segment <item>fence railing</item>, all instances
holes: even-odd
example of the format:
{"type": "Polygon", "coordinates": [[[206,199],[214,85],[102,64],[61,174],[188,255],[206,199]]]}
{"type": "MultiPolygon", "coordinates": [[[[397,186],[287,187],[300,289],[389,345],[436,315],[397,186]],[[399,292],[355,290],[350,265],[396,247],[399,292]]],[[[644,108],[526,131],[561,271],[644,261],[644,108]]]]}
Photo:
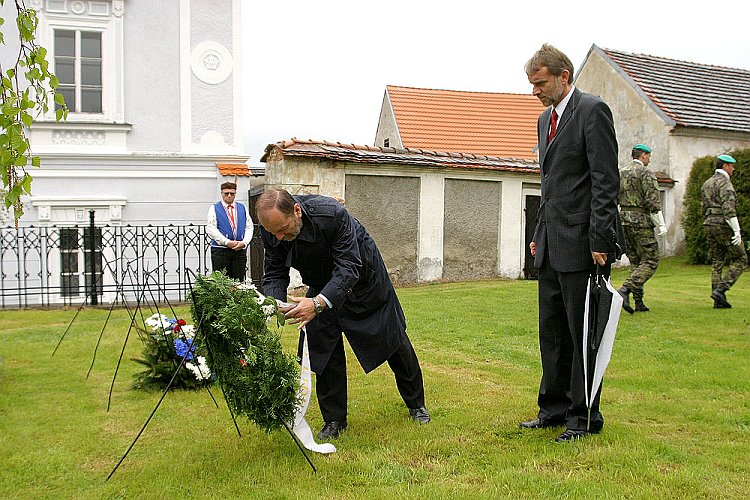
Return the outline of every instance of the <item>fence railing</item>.
{"type": "MultiPolygon", "coordinates": [[[[205,225],[129,226],[96,226],[92,223],[85,226],[0,228],[0,308],[11,308],[79,304],[87,300],[90,304],[137,300],[139,293],[148,293],[147,300],[159,302],[172,301],[186,301],[195,275],[211,272],[210,247],[205,225]]],[[[257,224],[248,254],[249,277],[258,285],[262,272],[262,242],[257,224]]]]}

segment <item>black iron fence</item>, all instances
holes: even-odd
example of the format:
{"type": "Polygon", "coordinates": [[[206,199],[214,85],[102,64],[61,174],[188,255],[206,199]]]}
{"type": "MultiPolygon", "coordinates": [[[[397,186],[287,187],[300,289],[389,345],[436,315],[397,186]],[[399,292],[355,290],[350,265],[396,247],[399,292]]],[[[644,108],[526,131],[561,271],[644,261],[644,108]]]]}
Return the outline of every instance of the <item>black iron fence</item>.
{"type": "MultiPolygon", "coordinates": [[[[149,301],[186,302],[195,275],[211,272],[210,247],[205,225],[129,226],[94,226],[93,221],[87,226],[0,228],[0,308],[9,308],[79,304],[85,301],[91,304],[137,300],[138,294],[147,289],[149,301]]],[[[258,286],[262,271],[263,249],[257,224],[248,253],[248,275],[258,286]]]]}

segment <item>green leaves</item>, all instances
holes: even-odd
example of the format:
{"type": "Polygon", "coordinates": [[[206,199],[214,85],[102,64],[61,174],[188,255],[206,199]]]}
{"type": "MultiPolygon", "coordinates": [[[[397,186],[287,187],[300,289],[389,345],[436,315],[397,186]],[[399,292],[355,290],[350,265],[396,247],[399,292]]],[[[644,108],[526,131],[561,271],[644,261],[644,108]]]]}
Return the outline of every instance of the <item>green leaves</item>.
{"type": "Polygon", "coordinates": [[[299,370],[295,356],[283,353],[279,333],[269,329],[266,316],[261,307],[270,306],[274,308],[270,315],[273,321],[276,315],[274,298],[266,298],[261,304],[256,290],[242,286],[219,271],[207,277],[199,276],[193,288],[192,297],[192,311],[194,323],[201,326],[196,335],[196,349],[206,348],[209,367],[217,376],[228,403],[235,415],[244,415],[262,429],[269,431],[279,428],[293,418],[296,409],[299,384],[299,370]]]}
{"type": "MultiPolygon", "coordinates": [[[[68,112],[63,96],[55,91],[59,84],[59,79],[49,71],[48,53],[45,48],[35,44],[38,21],[36,10],[21,8],[23,2],[15,4],[17,11],[16,23],[20,41],[19,51],[15,66],[4,71],[0,68],[0,132],[0,171],[2,175],[3,184],[0,190],[5,206],[12,209],[16,224],[23,214],[21,194],[30,194],[32,179],[25,171],[25,167],[30,164],[35,167],[41,167],[40,157],[31,155],[29,141],[23,128],[30,129],[35,117],[49,112],[49,96],[52,95],[56,108],[55,119],[59,121],[67,118],[68,112]],[[23,68],[24,81],[18,80],[19,68],[23,68]]],[[[0,31],[0,43],[4,43],[4,36],[0,31]]],[[[0,17],[0,26],[4,25],[4,19],[0,17]]],[[[0,0],[2,6],[5,0],[0,0]]]]}

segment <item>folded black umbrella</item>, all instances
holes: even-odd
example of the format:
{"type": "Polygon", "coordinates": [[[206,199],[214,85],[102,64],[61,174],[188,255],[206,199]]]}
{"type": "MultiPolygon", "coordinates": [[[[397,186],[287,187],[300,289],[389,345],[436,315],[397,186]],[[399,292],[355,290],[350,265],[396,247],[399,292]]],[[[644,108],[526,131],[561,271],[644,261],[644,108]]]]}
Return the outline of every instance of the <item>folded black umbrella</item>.
{"type": "Polygon", "coordinates": [[[605,274],[605,270],[597,265],[595,272],[590,275],[587,287],[587,293],[584,311],[583,348],[583,365],[587,406],[589,410],[589,422],[591,407],[601,385],[604,373],[610,360],[622,305],[623,298],[612,285],[609,276],[605,274]]]}

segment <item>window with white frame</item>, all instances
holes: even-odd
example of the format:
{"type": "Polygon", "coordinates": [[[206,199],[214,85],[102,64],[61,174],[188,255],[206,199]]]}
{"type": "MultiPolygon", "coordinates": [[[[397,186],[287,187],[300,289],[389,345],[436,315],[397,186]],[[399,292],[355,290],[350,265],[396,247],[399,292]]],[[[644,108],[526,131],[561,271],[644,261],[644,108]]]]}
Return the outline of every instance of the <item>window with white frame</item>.
{"type": "MultiPolygon", "coordinates": [[[[50,69],[59,79],[58,91],[62,93],[70,112],[67,123],[84,122],[114,124],[124,123],[124,57],[123,27],[124,0],[33,0],[39,15],[38,43],[49,50],[50,69]]],[[[54,109],[44,116],[47,120],[54,121],[54,109]]]]}
{"type": "Polygon", "coordinates": [[[54,29],[54,49],[55,71],[60,83],[58,89],[63,94],[66,104],[71,112],[78,113],[102,113],[102,32],[61,29],[54,29]]]}

